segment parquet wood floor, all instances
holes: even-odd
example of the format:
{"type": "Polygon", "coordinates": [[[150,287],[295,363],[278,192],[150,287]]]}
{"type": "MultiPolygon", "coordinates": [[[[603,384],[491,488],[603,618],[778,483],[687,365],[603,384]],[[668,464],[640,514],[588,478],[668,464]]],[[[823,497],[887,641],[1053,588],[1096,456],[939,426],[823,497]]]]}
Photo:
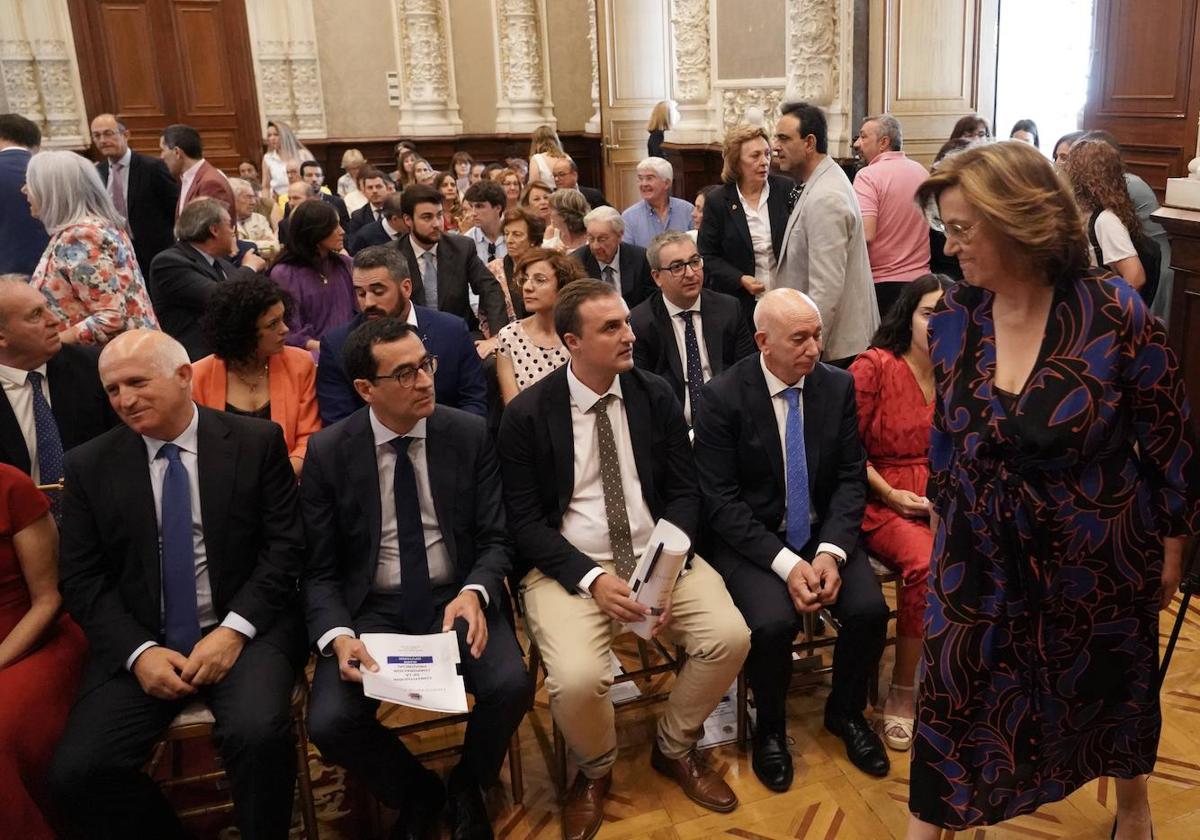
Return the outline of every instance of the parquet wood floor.
{"type": "MultiPolygon", "coordinates": [[[[828,683],[793,693],[789,701],[789,720],[797,779],[788,794],[772,794],[755,780],[748,756],[732,745],[715,748],[710,757],[739,796],[740,808],[728,815],[713,814],[689,802],[675,786],[651,770],[649,762],[656,707],[617,712],[620,755],[614,773],[614,787],[599,840],[700,840],[707,838],[754,840],[878,840],[903,837],[907,819],[908,756],[892,752],[891,776],[881,780],[864,775],[847,762],[841,742],[823,730],[821,716],[828,683]]],[[[1200,604],[1193,601],[1163,693],[1164,727],[1157,766],[1150,787],[1157,837],[1166,840],[1200,839],[1200,604]]],[[[512,805],[506,769],[489,799],[499,840],[556,840],[560,835],[556,789],[551,775],[553,735],[547,700],[540,679],[535,709],[519,729],[525,786],[524,802],[512,805]]],[[[1101,778],[1066,799],[1003,825],[944,835],[944,840],[1039,840],[1108,838],[1116,803],[1111,782],[1101,778]]],[[[324,766],[314,750],[312,759],[322,840],[355,840],[373,837],[373,818],[388,826],[392,816],[355,801],[353,808],[346,792],[344,771],[324,766]]],[[[424,750],[446,746],[461,738],[461,729],[408,738],[409,747],[424,750]]],[[[1161,632],[1164,643],[1178,610],[1179,600],[1162,614],[1161,632]]],[[[384,714],[390,725],[415,720],[410,712],[394,708],[384,714]]],[[[882,670],[885,687],[891,667],[890,647],[882,670]]],[[[233,828],[211,834],[226,840],[238,836],[233,828]]],[[[622,649],[622,658],[634,661],[632,644],[622,649]]]]}

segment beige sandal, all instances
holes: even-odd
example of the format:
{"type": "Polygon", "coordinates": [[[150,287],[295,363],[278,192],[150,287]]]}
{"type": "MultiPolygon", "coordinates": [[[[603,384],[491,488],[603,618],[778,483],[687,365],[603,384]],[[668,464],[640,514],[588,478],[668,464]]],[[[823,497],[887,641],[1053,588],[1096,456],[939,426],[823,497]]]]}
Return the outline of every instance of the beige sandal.
{"type": "Polygon", "coordinates": [[[888,715],[883,715],[882,731],[883,739],[890,749],[900,752],[907,752],[911,747],[913,738],[914,724],[914,719],[895,715],[888,715]]]}

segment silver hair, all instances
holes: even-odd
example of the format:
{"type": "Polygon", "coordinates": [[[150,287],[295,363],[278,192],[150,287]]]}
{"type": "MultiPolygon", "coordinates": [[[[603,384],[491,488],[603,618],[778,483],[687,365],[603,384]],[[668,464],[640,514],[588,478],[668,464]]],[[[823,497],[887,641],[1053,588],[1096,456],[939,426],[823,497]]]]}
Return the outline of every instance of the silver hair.
{"type": "Polygon", "coordinates": [[[54,234],[86,217],[98,217],[119,229],[126,222],[117,212],[95,166],[81,155],[69,151],[53,150],[38,153],[30,159],[26,175],[28,192],[38,205],[38,216],[47,231],[54,234]]]}
{"type": "Polygon", "coordinates": [[[221,224],[224,219],[231,218],[228,210],[223,202],[212,198],[198,198],[185,205],[174,228],[176,238],[181,242],[196,243],[205,242],[212,238],[211,228],[215,225],[221,224]]]}
{"type": "Polygon", "coordinates": [[[245,193],[249,193],[253,194],[257,192],[255,186],[245,179],[238,177],[230,177],[228,180],[235,197],[239,196],[245,193]]]}
{"type": "Polygon", "coordinates": [[[660,252],[663,247],[676,244],[684,241],[692,242],[691,236],[684,232],[671,230],[655,236],[647,248],[646,257],[651,269],[656,271],[661,269],[660,252]]]}
{"type": "Polygon", "coordinates": [[[601,222],[609,224],[615,233],[619,236],[623,235],[625,228],[625,222],[619,211],[610,206],[602,206],[593,209],[586,214],[583,219],[585,226],[594,222],[601,222]]]}
{"type": "Polygon", "coordinates": [[[816,315],[819,323],[823,324],[821,313],[814,300],[805,293],[796,289],[788,288],[777,288],[766,293],[759,299],[753,314],[753,321],[756,332],[765,331],[765,322],[771,316],[775,315],[776,311],[790,304],[794,305],[798,298],[807,304],[816,315]]]}
{"type": "Polygon", "coordinates": [[[641,160],[637,166],[636,171],[640,174],[645,170],[651,172],[659,177],[669,181],[673,181],[673,167],[668,161],[660,157],[651,156],[641,160]]]}
{"type": "Polygon", "coordinates": [[[557,212],[570,232],[577,235],[586,231],[584,220],[591,207],[581,193],[573,189],[557,189],[549,197],[550,206],[557,212]]]}
{"type": "Polygon", "coordinates": [[[902,146],[902,132],[900,122],[893,116],[889,114],[883,114],[867,117],[863,122],[876,122],[878,126],[877,135],[889,137],[890,151],[900,151],[902,146]]]}
{"type": "Polygon", "coordinates": [[[112,355],[129,343],[140,339],[140,346],[135,350],[139,356],[148,362],[162,375],[168,377],[174,376],[180,367],[191,364],[187,351],[179,341],[165,332],[142,328],[119,334],[106,344],[101,351],[100,358],[101,365],[106,355],[112,355]]]}

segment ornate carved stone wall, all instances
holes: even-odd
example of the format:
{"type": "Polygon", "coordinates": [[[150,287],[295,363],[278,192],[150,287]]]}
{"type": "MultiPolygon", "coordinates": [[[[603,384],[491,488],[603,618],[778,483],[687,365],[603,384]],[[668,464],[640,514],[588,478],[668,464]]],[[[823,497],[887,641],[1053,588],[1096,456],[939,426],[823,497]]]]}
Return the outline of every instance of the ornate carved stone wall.
{"type": "Polygon", "coordinates": [[[492,0],[496,25],[498,98],[496,132],[518,132],[529,131],[543,124],[555,124],[546,72],[549,62],[546,46],[545,13],[544,0],[492,0]]]}
{"type": "Polygon", "coordinates": [[[312,0],[246,0],[246,9],[255,67],[260,113],[264,123],[270,120],[282,120],[288,123],[300,137],[324,137],[327,132],[312,0]]]}
{"type": "Polygon", "coordinates": [[[669,11],[673,53],[672,93],[678,108],[679,120],[667,137],[671,142],[708,142],[719,138],[715,124],[715,112],[712,82],[713,73],[710,31],[713,23],[709,0],[670,0],[669,11]]]}
{"type": "Polygon", "coordinates": [[[587,0],[588,22],[588,39],[591,69],[591,97],[593,108],[593,114],[585,124],[585,131],[597,133],[601,131],[600,99],[598,54],[597,17],[596,0],[587,0]]]}
{"type": "Polygon", "coordinates": [[[91,144],[74,49],[74,41],[65,0],[0,0],[0,84],[7,111],[21,114],[39,124],[43,135],[43,147],[82,147],[91,144]]]}
{"type": "Polygon", "coordinates": [[[400,79],[399,134],[415,136],[432,136],[457,133],[463,129],[459,112],[453,63],[448,0],[395,0],[393,9],[396,32],[397,66],[400,79]]]}
{"type": "Polygon", "coordinates": [[[850,124],[852,107],[853,31],[854,0],[787,0],[786,21],[787,73],[785,83],[785,101],[803,100],[823,107],[827,111],[831,154],[840,156],[849,154],[849,145],[853,138],[853,128],[850,124]]]}

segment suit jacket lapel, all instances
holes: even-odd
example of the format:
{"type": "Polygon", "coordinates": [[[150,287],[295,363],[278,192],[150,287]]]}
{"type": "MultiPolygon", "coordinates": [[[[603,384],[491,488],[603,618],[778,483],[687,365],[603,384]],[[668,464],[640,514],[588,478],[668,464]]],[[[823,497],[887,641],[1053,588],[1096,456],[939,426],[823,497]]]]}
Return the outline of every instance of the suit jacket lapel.
{"type": "Polygon", "coordinates": [[[773,249],[778,260],[784,240],[784,233],[789,221],[787,210],[787,199],[791,189],[787,180],[771,177],[770,182],[771,194],[768,201],[768,212],[771,225],[773,249]]]}
{"type": "Polygon", "coordinates": [[[640,262],[633,254],[631,249],[627,247],[621,247],[619,254],[619,260],[621,291],[623,297],[628,297],[636,288],[640,272],[640,262]]]}
{"type": "Polygon", "coordinates": [[[702,290],[701,295],[702,332],[712,375],[716,376],[725,370],[723,340],[724,334],[723,325],[719,323],[715,309],[711,302],[713,297],[708,292],[702,290]]]}
{"type": "MultiPolygon", "coordinates": [[[[686,379],[679,353],[671,317],[666,307],[663,297],[659,294],[651,299],[651,307],[659,332],[659,339],[663,344],[662,349],[667,358],[668,365],[678,382],[683,383],[686,379]]],[[[677,395],[682,399],[682,388],[677,395]]]]}
{"type": "Polygon", "coordinates": [[[737,231],[747,248],[753,253],[753,244],[744,209],[741,206],[741,201],[736,184],[731,183],[725,186],[726,204],[730,218],[730,223],[737,231]]]}
{"type": "Polygon", "coordinates": [[[754,426],[762,437],[762,442],[767,451],[767,457],[777,486],[782,494],[785,487],[783,452],[777,421],[760,364],[747,365],[743,383],[745,404],[754,426]]]}
{"type": "Polygon", "coordinates": [[[437,308],[436,303],[431,304],[425,300],[421,268],[407,234],[398,239],[398,247],[407,260],[409,265],[412,282],[412,293],[411,298],[412,302],[437,308]]]}
{"type": "MultiPolygon", "coordinates": [[[[236,439],[232,437],[219,412],[198,407],[199,417],[197,434],[200,504],[205,537],[205,546],[211,589],[215,604],[226,557],[224,538],[228,530],[228,511],[232,494],[230,490],[234,483],[239,448],[236,439]]],[[[247,546],[238,546],[237,551],[244,551],[247,546]]]]}
{"type": "Polygon", "coordinates": [[[356,412],[347,422],[347,432],[341,443],[341,455],[351,487],[363,488],[361,493],[348,495],[366,500],[361,504],[370,541],[369,565],[366,570],[368,583],[373,579],[378,559],[381,524],[381,500],[379,490],[379,478],[374,439],[368,415],[369,408],[356,412]]]}
{"type": "MultiPolygon", "coordinates": [[[[78,430],[79,424],[77,414],[79,397],[83,396],[84,391],[71,375],[70,367],[60,353],[51,358],[47,364],[47,379],[52,409],[65,450],[71,447],[69,430],[78,430]]],[[[56,481],[58,477],[49,478],[42,476],[42,482],[56,481]]]]}
{"type": "Polygon", "coordinates": [[[803,391],[804,431],[805,447],[810,500],[812,495],[820,460],[820,425],[825,422],[820,394],[824,376],[819,364],[805,379],[803,391]]]}
{"type": "Polygon", "coordinates": [[[442,433],[441,409],[436,409],[426,425],[425,453],[436,518],[452,562],[457,570],[458,563],[454,535],[453,506],[447,507],[446,501],[455,497],[458,468],[454,450],[442,433]]]}
{"type": "Polygon", "coordinates": [[[627,372],[620,375],[623,399],[634,457],[635,464],[642,489],[642,494],[648,506],[655,497],[653,485],[653,444],[647,432],[652,428],[651,408],[645,391],[632,373],[627,372]]]}
{"type": "Polygon", "coordinates": [[[27,473],[31,472],[31,463],[27,446],[14,412],[8,400],[7,395],[0,391],[0,455],[8,454],[11,459],[9,463],[27,473]]]}
{"type": "Polygon", "coordinates": [[[573,492],[574,480],[574,442],[569,389],[566,376],[553,374],[555,378],[554,388],[549,391],[545,418],[548,428],[555,469],[555,478],[559,511],[565,511],[573,492]]]}
{"type": "Polygon", "coordinates": [[[107,478],[112,499],[121,499],[120,508],[124,515],[124,522],[130,533],[131,543],[139,557],[147,590],[146,595],[155,606],[155,614],[161,610],[161,578],[158,522],[149,469],[148,455],[143,437],[123,426],[118,441],[109,451],[107,478]]]}

